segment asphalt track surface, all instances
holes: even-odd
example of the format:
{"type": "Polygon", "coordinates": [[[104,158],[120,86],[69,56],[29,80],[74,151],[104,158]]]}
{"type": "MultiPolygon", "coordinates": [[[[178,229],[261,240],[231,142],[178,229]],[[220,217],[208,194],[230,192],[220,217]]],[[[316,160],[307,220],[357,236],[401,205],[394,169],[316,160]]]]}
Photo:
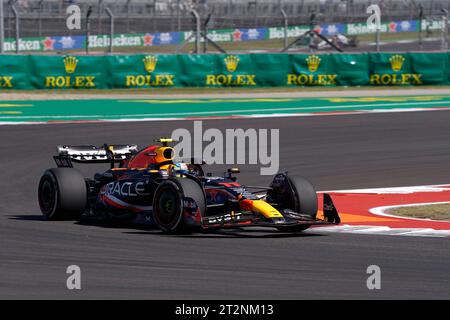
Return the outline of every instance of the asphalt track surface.
{"type": "MultiPolygon", "coordinates": [[[[102,224],[77,223],[70,221],[50,222],[41,220],[36,198],[37,182],[44,169],[54,166],[51,158],[57,144],[106,143],[126,143],[149,144],[154,137],[168,134],[177,127],[192,129],[192,121],[170,122],[106,123],[63,125],[0,126],[0,164],[2,169],[0,212],[0,298],[126,298],[171,299],[355,299],[363,298],[450,299],[450,244],[448,239],[346,234],[289,234],[260,230],[231,233],[199,234],[184,236],[167,236],[154,229],[146,230],[102,224]],[[73,264],[80,265],[82,272],[82,290],[66,290],[66,267],[73,264]],[[381,290],[368,290],[366,286],[366,268],[374,263],[382,269],[381,290]]],[[[305,175],[321,190],[448,183],[450,156],[450,112],[445,111],[287,118],[204,121],[204,127],[231,128],[280,128],[280,165],[291,172],[305,175]]],[[[259,166],[242,166],[241,182],[267,185],[271,177],[259,176],[259,166]]]]}

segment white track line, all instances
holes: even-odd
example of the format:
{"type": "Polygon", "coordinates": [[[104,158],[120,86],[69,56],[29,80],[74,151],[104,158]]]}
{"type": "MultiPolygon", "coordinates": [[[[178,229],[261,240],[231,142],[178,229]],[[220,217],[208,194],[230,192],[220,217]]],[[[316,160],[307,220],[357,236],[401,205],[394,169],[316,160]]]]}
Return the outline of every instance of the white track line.
{"type": "Polygon", "coordinates": [[[437,202],[419,203],[409,204],[395,205],[376,207],[369,210],[370,212],[371,213],[376,215],[403,219],[421,221],[428,221],[437,222],[450,223],[450,221],[440,220],[435,220],[423,218],[418,218],[406,217],[384,213],[390,209],[404,207],[425,206],[427,205],[446,204],[450,203],[450,201],[446,201],[444,202],[437,202]]]}
{"type": "Polygon", "coordinates": [[[361,234],[380,235],[403,236],[409,236],[432,237],[443,237],[445,238],[450,237],[450,230],[437,230],[429,228],[391,228],[387,226],[365,226],[341,225],[343,226],[324,227],[320,227],[310,228],[304,232],[311,233],[340,233],[361,234]]]}

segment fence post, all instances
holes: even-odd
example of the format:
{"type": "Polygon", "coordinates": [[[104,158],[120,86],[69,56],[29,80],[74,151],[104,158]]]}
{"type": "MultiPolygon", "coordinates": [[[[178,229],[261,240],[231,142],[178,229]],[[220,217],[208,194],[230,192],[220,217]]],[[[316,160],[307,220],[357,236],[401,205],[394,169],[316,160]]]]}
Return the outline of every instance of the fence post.
{"type": "Polygon", "coordinates": [[[127,25],[126,23],[127,27],[127,33],[130,33],[130,24],[129,20],[130,22],[129,12],[129,8],[131,0],[127,0],[126,5],[126,13],[127,25]]]}
{"type": "Polygon", "coordinates": [[[380,52],[380,28],[377,28],[376,31],[376,52],[380,52]]]}
{"type": "Polygon", "coordinates": [[[109,49],[109,53],[112,53],[113,51],[113,47],[114,29],[114,16],[111,10],[107,7],[105,9],[110,19],[110,38],[109,49]]]}
{"type": "Polygon", "coordinates": [[[309,37],[309,49],[310,53],[313,53],[314,51],[314,38],[315,34],[313,31],[315,27],[315,22],[316,14],[314,9],[313,9],[310,16],[309,27],[309,33],[308,31],[309,37]]]}
{"type": "Polygon", "coordinates": [[[423,8],[422,3],[419,7],[419,50],[422,50],[423,48],[423,31],[422,27],[423,21],[423,8]]]}
{"type": "Polygon", "coordinates": [[[259,27],[258,26],[258,0],[254,0],[255,6],[255,28],[259,27]]]}
{"type": "MultiPolygon", "coordinates": [[[[207,37],[208,33],[208,24],[211,18],[211,13],[209,13],[203,25],[204,29],[204,37],[206,37],[207,37]]],[[[208,40],[205,38],[203,44],[203,53],[207,53],[208,47],[208,40]]]]}
{"type": "Polygon", "coordinates": [[[284,9],[280,9],[280,11],[283,17],[284,33],[284,47],[286,48],[288,45],[288,18],[286,13],[284,9]]]}
{"type": "Polygon", "coordinates": [[[3,54],[4,52],[4,1],[2,0],[0,0],[0,53],[3,54]]]}
{"type": "Polygon", "coordinates": [[[180,32],[181,30],[181,0],[177,0],[177,31],[180,32]]]}
{"type": "Polygon", "coordinates": [[[448,21],[449,17],[449,13],[448,10],[444,9],[442,9],[442,10],[444,14],[442,18],[443,22],[442,35],[441,44],[441,48],[443,51],[447,51],[448,49],[448,41],[449,25],[448,21]]]}
{"type": "Polygon", "coordinates": [[[5,4],[7,5],[7,9],[4,13],[6,19],[6,23],[7,25],[5,29],[7,32],[6,36],[7,38],[11,38],[11,31],[12,29],[10,15],[10,11],[9,9],[12,3],[13,3],[12,0],[10,0],[5,4]]]}
{"type": "Polygon", "coordinates": [[[101,18],[102,8],[102,4],[103,0],[98,0],[98,9],[97,16],[98,22],[97,20],[98,25],[97,34],[100,35],[101,35],[101,18]]]}
{"type": "Polygon", "coordinates": [[[16,50],[16,54],[19,53],[19,39],[20,41],[19,32],[19,17],[18,12],[14,4],[11,7],[15,20],[15,34],[16,50]]]}
{"type": "MultiPolygon", "coordinates": [[[[381,15],[380,13],[379,20],[376,24],[376,52],[380,52],[380,42],[381,24],[381,15]]],[[[378,10],[379,12],[379,9],[378,10]]]]}
{"type": "Polygon", "coordinates": [[[151,6],[152,8],[152,32],[155,33],[156,31],[156,24],[157,26],[156,19],[156,0],[153,0],[153,2],[151,6]]]}
{"type": "Polygon", "coordinates": [[[191,12],[194,17],[196,23],[195,42],[195,53],[200,53],[201,29],[201,24],[200,17],[198,13],[195,9],[192,9],[191,12]]]}
{"type": "Polygon", "coordinates": [[[92,6],[89,6],[86,17],[86,52],[87,56],[89,53],[89,49],[90,41],[89,42],[90,34],[90,16],[92,12],[92,6]]]}
{"type": "Polygon", "coordinates": [[[38,11],[39,9],[38,16],[38,34],[40,38],[42,35],[42,16],[43,0],[40,0],[38,3],[38,11]]]}

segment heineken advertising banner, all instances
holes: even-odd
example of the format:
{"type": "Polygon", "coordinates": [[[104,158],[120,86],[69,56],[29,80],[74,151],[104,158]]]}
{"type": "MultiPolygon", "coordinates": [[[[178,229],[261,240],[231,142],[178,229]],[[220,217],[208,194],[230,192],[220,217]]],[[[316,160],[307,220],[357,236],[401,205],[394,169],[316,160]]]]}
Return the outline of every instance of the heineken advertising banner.
{"type": "MultiPolygon", "coordinates": [[[[165,45],[179,45],[188,39],[192,35],[192,31],[185,32],[171,32],[151,33],[129,34],[118,34],[113,37],[113,46],[116,48],[127,47],[141,47],[165,45]]],[[[77,36],[62,36],[23,38],[19,39],[19,50],[22,52],[47,51],[82,50],[86,48],[86,36],[81,35],[77,36]]],[[[280,27],[271,27],[269,28],[247,28],[225,29],[209,30],[208,35],[210,39],[216,42],[242,42],[259,40],[284,39],[284,28],[280,27]]],[[[337,34],[357,35],[374,33],[367,28],[367,23],[345,24],[338,24],[324,24],[318,25],[313,29],[321,34],[328,37],[337,34]]],[[[382,23],[381,28],[381,33],[415,32],[419,31],[420,24],[418,20],[405,20],[403,21],[394,21],[382,23]]],[[[104,49],[109,47],[110,40],[108,35],[90,35],[89,40],[90,48],[95,49],[104,49]]],[[[310,26],[289,26],[287,30],[288,37],[298,37],[309,30],[310,26]]],[[[424,20],[422,23],[422,29],[434,30],[443,28],[443,21],[428,21],[424,20]]],[[[15,39],[7,38],[4,43],[4,52],[14,52],[16,48],[15,39]]],[[[194,38],[189,40],[193,42],[194,38]]]]}
{"type": "Polygon", "coordinates": [[[124,55],[90,56],[0,55],[0,89],[69,89],[74,88],[87,89],[139,88],[162,87],[284,87],[307,86],[389,86],[450,85],[450,53],[365,53],[361,54],[253,54],[231,55],[214,54],[196,55],[124,55]]]}

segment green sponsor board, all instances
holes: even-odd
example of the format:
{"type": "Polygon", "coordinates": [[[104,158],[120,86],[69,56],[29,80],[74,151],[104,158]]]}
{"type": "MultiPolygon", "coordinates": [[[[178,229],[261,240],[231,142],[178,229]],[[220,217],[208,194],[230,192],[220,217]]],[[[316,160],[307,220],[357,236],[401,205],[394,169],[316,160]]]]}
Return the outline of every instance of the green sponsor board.
{"type": "Polygon", "coordinates": [[[448,54],[444,53],[408,54],[391,54],[382,53],[369,55],[370,76],[369,85],[421,85],[425,84],[430,85],[448,84],[447,74],[449,69],[448,54]]]}
{"type": "Polygon", "coordinates": [[[444,71],[445,69],[444,73],[447,73],[447,83],[450,83],[450,52],[447,56],[446,70],[445,68],[444,71]]]}
{"type": "Polygon", "coordinates": [[[341,85],[350,86],[367,85],[369,77],[368,54],[349,54],[341,55],[339,54],[317,55],[297,54],[295,55],[289,55],[291,71],[287,77],[287,86],[332,86],[341,85]]]}
{"type": "Polygon", "coordinates": [[[348,86],[381,85],[385,86],[412,85],[450,85],[450,53],[365,53],[361,54],[251,54],[229,55],[220,54],[176,55],[128,55],[80,56],[0,55],[0,89],[96,89],[119,88],[182,87],[270,87],[303,86],[348,86]]]}
{"type": "Polygon", "coordinates": [[[282,54],[254,54],[252,55],[220,55],[212,56],[212,68],[207,71],[206,78],[202,81],[207,87],[230,86],[238,87],[275,86],[286,82],[286,74],[279,70],[289,70],[289,56],[282,54]]]}
{"type": "Polygon", "coordinates": [[[349,54],[341,55],[338,54],[334,55],[329,55],[329,62],[330,68],[332,68],[337,76],[336,81],[339,85],[352,86],[356,86],[367,85],[369,78],[369,55],[365,54],[349,54]]]}
{"type": "Polygon", "coordinates": [[[333,86],[338,84],[338,77],[335,66],[330,56],[331,55],[316,55],[298,54],[290,56],[290,72],[287,77],[287,84],[297,86],[333,86]]]}
{"type": "Polygon", "coordinates": [[[0,89],[34,89],[30,82],[30,78],[32,73],[31,65],[29,56],[21,55],[2,55],[0,58],[0,89]]]}
{"type": "Polygon", "coordinates": [[[29,55],[29,85],[33,90],[34,88],[41,89],[103,89],[111,87],[111,82],[108,76],[109,71],[107,65],[105,57],[101,56],[68,56],[64,57],[58,56],[45,56],[29,55]]]}
{"type": "Polygon", "coordinates": [[[112,88],[138,88],[161,87],[181,87],[184,85],[179,82],[180,74],[182,69],[179,64],[177,55],[127,55],[123,56],[108,56],[104,57],[106,62],[107,82],[108,86],[112,88]]]}

